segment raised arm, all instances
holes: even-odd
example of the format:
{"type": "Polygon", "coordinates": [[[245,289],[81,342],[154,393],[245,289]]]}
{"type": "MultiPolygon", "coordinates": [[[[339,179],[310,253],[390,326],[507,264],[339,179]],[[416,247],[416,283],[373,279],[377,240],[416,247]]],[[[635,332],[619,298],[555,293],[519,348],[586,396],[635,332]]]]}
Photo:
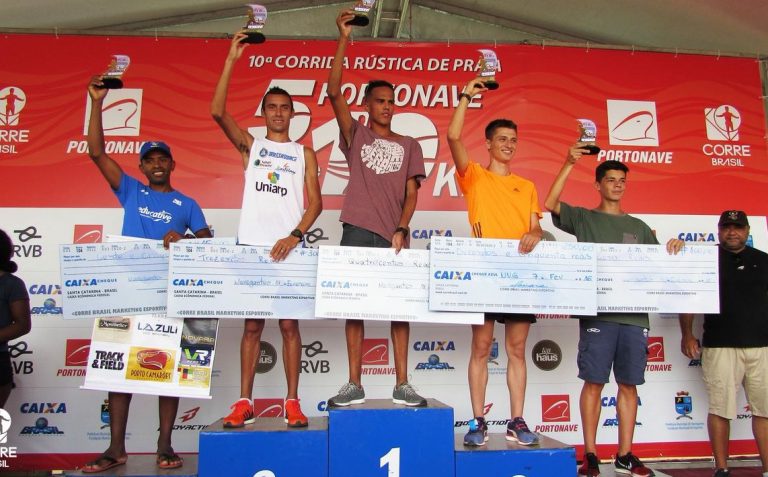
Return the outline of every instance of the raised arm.
{"type": "Polygon", "coordinates": [[[473,78],[464,88],[459,98],[458,104],[455,110],[448,128],[447,138],[452,157],[459,175],[463,176],[469,164],[469,155],[461,139],[466,111],[473,95],[487,91],[487,88],[482,87],[482,83],[473,78]]]}
{"type": "Polygon", "coordinates": [[[241,56],[243,51],[247,45],[240,42],[247,36],[239,32],[234,34],[221,75],[215,90],[211,105],[211,114],[213,118],[221,128],[225,134],[242,156],[244,168],[247,168],[250,150],[253,142],[253,137],[245,130],[241,129],[233,117],[227,112],[226,107],[227,92],[234,65],[241,56]]]}
{"type": "MultiPolygon", "coordinates": [[[[311,148],[304,146],[305,172],[305,176],[304,181],[308,204],[300,221],[296,228],[304,235],[319,216],[322,211],[322,201],[318,176],[318,166],[315,153],[311,148]]],[[[270,253],[271,257],[277,261],[285,259],[291,251],[294,248],[300,243],[300,239],[292,235],[289,235],[277,241],[270,253]]]]}
{"type": "Polygon", "coordinates": [[[99,169],[101,173],[113,190],[118,190],[123,172],[119,164],[106,154],[104,144],[104,137],[102,121],[102,116],[103,102],[109,90],[99,87],[103,85],[102,80],[102,76],[94,76],[89,83],[88,88],[88,92],[91,99],[91,107],[89,120],[87,140],[89,156],[99,169]]]}
{"type": "Polygon", "coordinates": [[[556,215],[560,215],[560,197],[568,177],[577,161],[580,159],[583,154],[590,151],[582,148],[584,144],[579,142],[575,144],[570,148],[564,164],[554,181],[544,202],[545,207],[551,212],[556,215]]]}
{"type": "Polygon", "coordinates": [[[337,48],[328,80],[327,92],[331,102],[340,131],[348,147],[351,143],[352,137],[353,119],[351,115],[346,101],[341,92],[342,77],[344,57],[352,27],[346,23],[354,17],[354,11],[349,9],[341,11],[337,17],[336,23],[340,33],[337,44],[337,48]]]}

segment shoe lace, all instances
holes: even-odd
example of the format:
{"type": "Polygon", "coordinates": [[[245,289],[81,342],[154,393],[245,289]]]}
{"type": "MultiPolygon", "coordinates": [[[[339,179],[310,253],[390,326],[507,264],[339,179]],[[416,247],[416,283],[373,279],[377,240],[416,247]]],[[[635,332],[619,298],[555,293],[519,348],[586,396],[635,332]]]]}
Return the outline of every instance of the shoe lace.
{"type": "Polygon", "coordinates": [[[516,431],[526,432],[529,433],[531,432],[526,423],[522,418],[518,418],[513,420],[512,424],[512,428],[516,431]]]}
{"type": "Polygon", "coordinates": [[[239,411],[244,413],[248,413],[248,408],[251,407],[250,401],[248,402],[243,401],[245,400],[239,400],[229,407],[231,408],[230,409],[234,411],[239,411]]]}
{"type": "Polygon", "coordinates": [[[301,410],[300,406],[299,399],[290,399],[285,401],[286,414],[296,415],[301,414],[301,410]]]}
{"type": "Polygon", "coordinates": [[[407,382],[406,382],[401,385],[400,384],[400,389],[403,391],[406,396],[418,396],[414,386],[407,382]]]}
{"type": "Polygon", "coordinates": [[[644,467],[644,466],[640,459],[631,453],[629,453],[621,459],[622,461],[626,460],[626,461],[629,465],[630,468],[635,468],[644,467]]]}

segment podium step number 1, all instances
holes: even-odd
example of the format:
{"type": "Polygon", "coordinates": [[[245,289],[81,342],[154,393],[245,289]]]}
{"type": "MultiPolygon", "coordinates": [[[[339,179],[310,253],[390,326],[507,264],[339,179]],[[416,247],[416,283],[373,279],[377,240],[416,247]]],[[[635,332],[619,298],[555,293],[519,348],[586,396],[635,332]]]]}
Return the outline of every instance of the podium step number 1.
{"type": "Polygon", "coordinates": [[[387,466],[388,472],[388,477],[400,477],[400,448],[398,447],[393,448],[386,454],[380,458],[380,468],[387,466]]]}

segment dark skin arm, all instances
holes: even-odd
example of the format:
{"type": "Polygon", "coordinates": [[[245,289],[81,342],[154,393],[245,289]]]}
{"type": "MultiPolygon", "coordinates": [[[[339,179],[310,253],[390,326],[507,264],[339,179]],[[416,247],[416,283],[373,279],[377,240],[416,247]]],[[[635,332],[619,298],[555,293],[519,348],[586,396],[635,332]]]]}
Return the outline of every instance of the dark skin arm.
{"type": "Polygon", "coordinates": [[[327,92],[342,135],[347,146],[351,143],[353,126],[354,121],[352,117],[348,106],[345,99],[341,93],[341,89],[343,68],[343,61],[352,28],[346,23],[355,17],[353,10],[344,10],[337,16],[336,23],[340,33],[338,39],[337,48],[328,80],[327,92]]]}
{"type": "MultiPolygon", "coordinates": [[[[304,146],[305,168],[305,176],[304,181],[308,205],[299,224],[295,227],[304,234],[315,221],[322,211],[322,200],[318,176],[318,168],[316,156],[314,152],[311,148],[304,146]]],[[[276,242],[270,252],[272,259],[276,261],[284,260],[296,246],[300,243],[300,238],[289,235],[276,242]]]]}
{"type": "Polygon", "coordinates": [[[30,332],[31,328],[31,321],[29,300],[16,300],[9,304],[12,323],[4,328],[0,328],[0,342],[5,342],[16,339],[30,332]]]}
{"type": "Polygon", "coordinates": [[[701,349],[698,340],[693,333],[692,327],[693,329],[694,314],[679,314],[679,322],[681,333],[681,352],[687,357],[691,359],[697,358],[700,354],[701,349]]]}
{"type": "MultiPolygon", "coordinates": [[[[171,230],[166,233],[162,240],[163,240],[164,249],[168,249],[171,242],[176,242],[179,240],[186,238],[193,238],[181,234],[175,230],[171,230]]],[[[194,234],[195,238],[213,238],[209,228],[206,227],[195,232],[194,234]]]]}
{"type": "Polygon", "coordinates": [[[87,138],[88,146],[88,153],[90,157],[110,186],[114,190],[118,189],[123,172],[120,166],[110,156],[106,154],[104,146],[104,137],[102,121],[102,113],[103,102],[109,90],[98,88],[102,84],[102,76],[93,76],[88,86],[88,93],[92,101],[90,115],[87,138]]]}

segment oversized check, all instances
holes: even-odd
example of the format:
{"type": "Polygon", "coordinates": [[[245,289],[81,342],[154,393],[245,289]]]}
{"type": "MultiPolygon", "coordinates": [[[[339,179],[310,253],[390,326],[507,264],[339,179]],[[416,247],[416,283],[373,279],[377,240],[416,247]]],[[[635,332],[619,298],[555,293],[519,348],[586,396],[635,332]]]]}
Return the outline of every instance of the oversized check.
{"type": "Polygon", "coordinates": [[[594,244],[571,242],[539,242],[530,254],[518,253],[518,240],[462,238],[432,236],[430,250],[430,286],[429,305],[431,310],[460,310],[480,312],[525,313],[595,315],[597,310],[596,289],[596,254],[594,244]]]}
{"type": "MultiPolygon", "coordinates": [[[[163,247],[163,241],[115,235],[108,235],[104,238],[110,243],[60,245],[60,268],[62,288],[63,314],[64,319],[95,317],[122,316],[151,313],[162,313],[166,312],[168,267],[169,253],[163,247]]],[[[184,239],[177,243],[235,244],[235,237],[184,239]]]]}
{"type": "Polygon", "coordinates": [[[403,321],[427,323],[479,324],[483,322],[482,314],[463,312],[446,312],[430,311],[428,304],[429,278],[429,251],[402,249],[398,255],[390,248],[321,246],[318,263],[316,295],[316,316],[326,318],[343,318],[367,320],[403,321]]]}
{"type": "Polygon", "coordinates": [[[203,245],[192,242],[180,243],[171,244],[170,270],[168,277],[168,316],[177,317],[254,318],[269,318],[314,319],[315,286],[318,249],[295,248],[284,261],[274,262],[269,255],[272,246],[203,245]]]}
{"type": "Polygon", "coordinates": [[[669,255],[664,245],[610,244],[596,244],[598,263],[598,312],[696,313],[719,313],[718,246],[686,246],[676,255],[669,255]]]}
{"type": "Polygon", "coordinates": [[[165,312],[166,302],[168,263],[168,252],[164,249],[161,241],[143,241],[131,242],[60,245],[60,266],[62,289],[63,319],[118,316],[165,312]]]}

